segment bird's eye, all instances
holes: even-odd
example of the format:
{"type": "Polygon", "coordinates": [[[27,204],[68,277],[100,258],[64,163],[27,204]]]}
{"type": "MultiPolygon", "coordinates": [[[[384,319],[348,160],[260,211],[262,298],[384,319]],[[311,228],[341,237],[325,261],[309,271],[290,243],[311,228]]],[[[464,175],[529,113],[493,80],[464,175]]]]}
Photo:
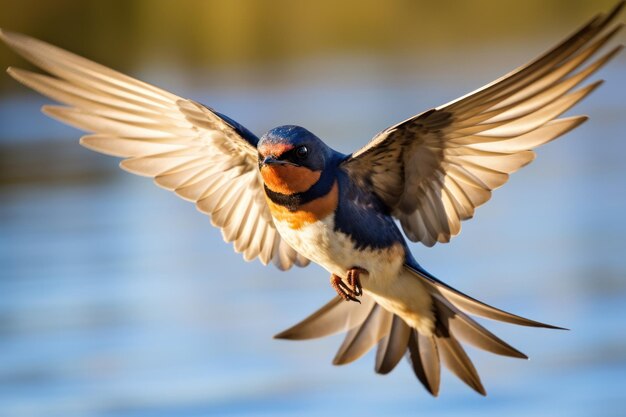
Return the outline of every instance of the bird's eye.
{"type": "Polygon", "coordinates": [[[301,146],[297,148],[295,152],[296,156],[301,159],[305,159],[308,155],[308,148],[305,146],[301,146]]]}

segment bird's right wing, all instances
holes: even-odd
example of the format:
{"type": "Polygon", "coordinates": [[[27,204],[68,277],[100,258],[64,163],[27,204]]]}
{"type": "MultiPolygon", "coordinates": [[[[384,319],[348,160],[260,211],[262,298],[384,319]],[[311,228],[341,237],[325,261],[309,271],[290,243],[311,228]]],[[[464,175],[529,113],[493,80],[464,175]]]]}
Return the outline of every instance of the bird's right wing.
{"type": "Polygon", "coordinates": [[[586,120],[583,116],[563,118],[558,117],[585,97],[599,85],[600,80],[579,89],[574,89],[623,49],[620,44],[592,62],[587,61],[623,27],[619,23],[605,33],[624,5],[623,0],[608,14],[598,16],[561,43],[537,59],[486,86],[456,100],[412,117],[381,132],[367,145],[349,157],[342,165],[356,183],[373,190],[387,207],[392,215],[399,220],[408,239],[432,246],[437,242],[445,243],[461,232],[461,221],[472,218],[476,208],[490,199],[493,191],[508,181],[509,175],[532,161],[535,155],[533,149],[566,133],[586,120]]]}
{"type": "Polygon", "coordinates": [[[200,104],[180,97],[38,40],[19,34],[0,31],[0,39],[29,61],[52,75],[45,75],[10,67],[8,72],[17,81],[67,106],[44,106],[43,110],[46,114],[63,122],[92,133],[81,138],[81,144],[90,149],[106,154],[124,158],[120,166],[129,172],[154,178],[155,183],[194,203],[200,211],[210,216],[213,224],[221,229],[225,241],[234,243],[235,250],[242,253],[247,261],[258,257],[264,265],[272,261],[281,269],[289,269],[292,265],[305,266],[310,261],[298,253],[283,240],[276,229],[266,202],[258,169],[256,145],[259,139],[247,129],[231,119],[200,104]]]}

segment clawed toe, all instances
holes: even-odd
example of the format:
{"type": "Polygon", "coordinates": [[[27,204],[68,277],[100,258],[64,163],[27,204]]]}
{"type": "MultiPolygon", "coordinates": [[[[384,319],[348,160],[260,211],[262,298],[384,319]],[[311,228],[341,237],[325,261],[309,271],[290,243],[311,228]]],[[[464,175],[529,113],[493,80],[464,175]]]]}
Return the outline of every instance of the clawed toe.
{"type": "Polygon", "coordinates": [[[354,301],[360,303],[360,301],[355,297],[359,296],[352,290],[352,288],[344,283],[341,277],[334,274],[332,274],[330,280],[331,286],[334,288],[338,295],[342,297],[346,301],[354,301]]]}
{"type": "Polygon", "coordinates": [[[348,284],[351,288],[351,289],[355,296],[360,296],[363,294],[362,290],[362,286],[360,280],[360,273],[367,273],[367,271],[363,269],[358,267],[354,267],[347,271],[347,278],[348,284]]]}
{"type": "Polygon", "coordinates": [[[339,275],[332,274],[330,280],[331,285],[340,297],[341,296],[345,301],[354,301],[360,303],[359,297],[363,295],[362,286],[360,280],[360,273],[367,273],[367,271],[358,267],[353,267],[347,271],[346,284],[339,275]]]}

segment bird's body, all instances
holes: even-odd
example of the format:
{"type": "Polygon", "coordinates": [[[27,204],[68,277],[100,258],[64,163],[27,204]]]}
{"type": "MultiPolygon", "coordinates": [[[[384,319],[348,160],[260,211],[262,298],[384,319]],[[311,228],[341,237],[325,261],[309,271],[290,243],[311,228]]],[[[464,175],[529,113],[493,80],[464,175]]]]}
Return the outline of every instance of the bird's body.
{"type": "Polygon", "coordinates": [[[431,246],[447,242],[461,231],[461,221],[471,218],[476,208],[490,199],[492,191],[505,183],[513,172],[533,161],[535,149],[585,122],[586,116],[558,117],[599,86],[600,81],[574,89],[620,51],[619,45],[591,62],[587,62],[622,26],[606,30],[624,4],[620,3],[607,15],[599,15],[541,57],[473,93],[415,116],[382,131],[368,145],[348,156],[335,151],[308,130],[295,126],[280,126],[259,137],[232,119],[204,105],[177,96],[50,45],[19,34],[0,31],[0,39],[50,75],[10,68],[9,72],[15,79],[67,106],[44,106],[44,113],[92,133],[81,138],[81,144],[99,152],[125,158],[120,167],[128,171],[153,178],[157,184],[194,203],[248,261],[257,257],[265,264],[272,262],[282,270],[315,262],[331,273],[330,282],[339,295],[300,323],[276,336],[288,339],[308,339],[346,331],[347,335],[335,358],[334,364],[350,363],[378,344],[375,371],[384,374],[390,372],[407,352],[415,374],[431,394],[438,395],[441,362],[476,391],[485,394],[480,378],[457,338],[493,353],[520,358],[527,357],[473,320],[469,314],[520,325],[554,328],[489,306],[450,287],[422,268],[411,254],[405,238],[431,246]]]}
{"type": "Polygon", "coordinates": [[[310,260],[325,268],[328,272],[345,280],[347,271],[356,266],[368,272],[360,277],[364,292],[389,311],[400,316],[413,327],[430,334],[433,328],[432,304],[423,285],[411,274],[405,270],[404,263],[414,262],[404,238],[386,207],[375,194],[355,183],[341,165],[348,157],[329,148],[322,141],[304,128],[296,126],[283,126],[273,130],[261,139],[259,150],[261,155],[275,153],[280,154],[295,148],[291,143],[307,142],[309,147],[324,147],[325,163],[320,171],[313,171],[306,168],[287,165],[264,166],[260,169],[267,191],[268,204],[278,231],[288,244],[310,260]],[[272,146],[265,145],[271,141],[277,142],[272,146]],[[301,170],[295,176],[293,169],[301,170]]]}

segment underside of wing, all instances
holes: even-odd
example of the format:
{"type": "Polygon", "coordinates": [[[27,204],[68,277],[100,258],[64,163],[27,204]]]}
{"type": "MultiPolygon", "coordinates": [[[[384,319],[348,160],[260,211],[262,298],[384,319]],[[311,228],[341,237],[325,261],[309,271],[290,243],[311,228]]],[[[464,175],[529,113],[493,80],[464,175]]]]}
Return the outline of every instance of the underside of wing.
{"type": "Polygon", "coordinates": [[[598,16],[543,56],[484,87],[459,99],[411,118],[381,132],[365,147],[352,155],[343,165],[354,180],[371,187],[400,222],[408,238],[431,246],[438,242],[447,242],[461,231],[461,221],[472,217],[476,208],[490,199],[493,190],[504,184],[512,173],[531,162],[535,156],[533,149],[562,135],[587,120],[584,116],[558,118],[565,112],[593,91],[602,81],[596,81],[580,89],[575,88],[617,54],[623,46],[618,46],[592,60],[593,56],[618,32],[622,25],[607,29],[622,7],[621,3],[608,14],[598,16]]]}
{"type": "Polygon", "coordinates": [[[98,152],[124,158],[120,166],[129,172],[153,178],[157,184],[196,204],[197,208],[211,217],[212,223],[221,229],[224,239],[234,243],[235,250],[242,253],[247,261],[258,257],[264,265],[272,260],[280,269],[287,269],[294,265],[305,266],[310,262],[283,241],[275,227],[264,197],[257,166],[256,136],[235,121],[200,104],[180,97],[38,40],[19,34],[0,31],[0,39],[25,58],[49,74],[40,74],[10,67],[8,73],[18,81],[65,106],[44,106],[43,110],[46,114],[63,122],[92,133],[81,138],[81,145],[98,152]]]}

